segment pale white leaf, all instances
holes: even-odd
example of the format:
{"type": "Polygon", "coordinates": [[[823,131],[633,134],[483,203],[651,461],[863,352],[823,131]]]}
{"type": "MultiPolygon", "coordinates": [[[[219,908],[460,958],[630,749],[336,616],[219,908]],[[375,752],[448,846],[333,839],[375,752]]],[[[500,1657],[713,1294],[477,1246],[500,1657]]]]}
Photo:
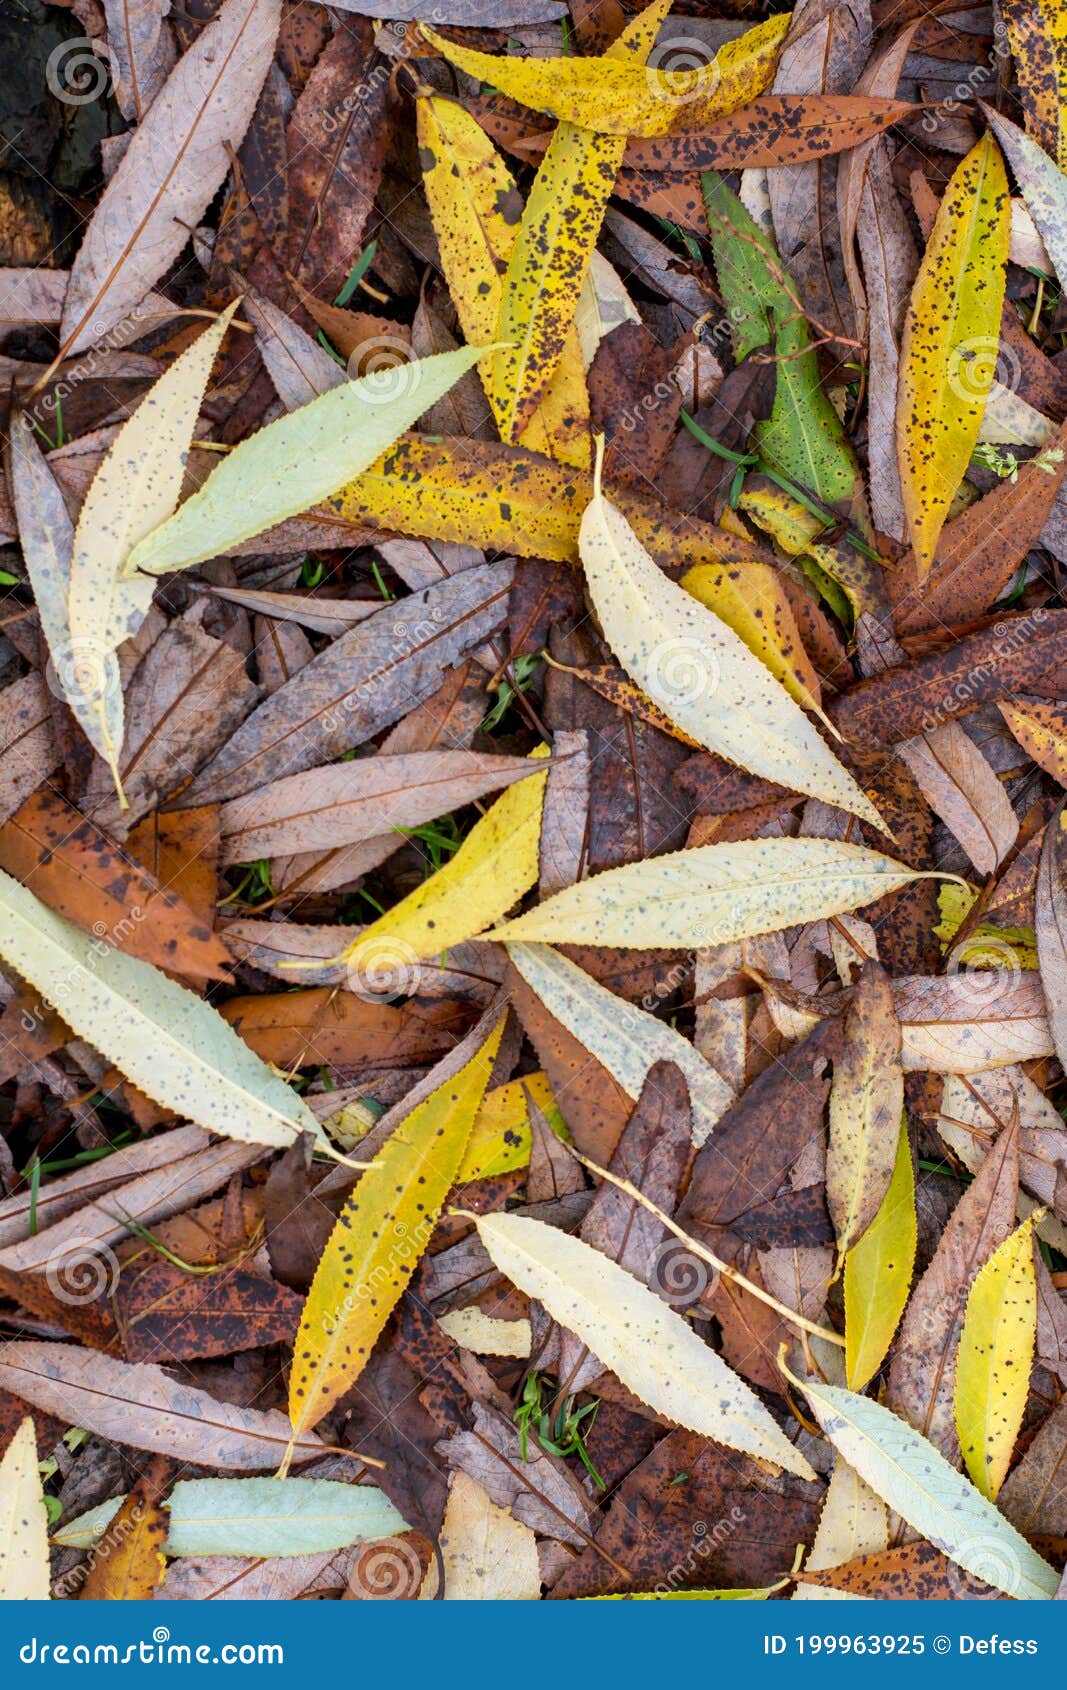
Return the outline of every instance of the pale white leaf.
{"type": "Polygon", "coordinates": [[[50,1579],[47,1522],[39,1469],[33,1420],[28,1415],[18,1426],[0,1463],[0,1600],[41,1600],[50,1598],[50,1579]]]}

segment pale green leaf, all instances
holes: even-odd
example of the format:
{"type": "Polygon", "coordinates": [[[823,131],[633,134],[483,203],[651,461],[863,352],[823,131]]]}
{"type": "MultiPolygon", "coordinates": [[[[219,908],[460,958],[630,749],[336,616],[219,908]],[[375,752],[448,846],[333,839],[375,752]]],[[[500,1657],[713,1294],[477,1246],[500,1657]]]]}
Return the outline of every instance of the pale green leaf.
{"type": "Polygon", "coordinates": [[[846,1254],[844,1268],[846,1375],[849,1385],[858,1392],[866,1386],[884,1360],[908,1298],[917,1242],[914,1177],[906,1125],[900,1127],[895,1165],[881,1205],[866,1231],[846,1254]]]}
{"type": "Polygon", "coordinates": [[[52,911],[12,877],[0,871],[0,955],[86,1040],[154,1101],[213,1132],[247,1142],[286,1146],[302,1131],[323,1135],[317,1120],[300,1097],[247,1046],[212,1007],[154,967],[89,936],[52,911]]]}
{"type": "Polygon", "coordinates": [[[1019,1599],[1049,1599],[1056,1595],[1060,1576],[985,1497],[921,1435],[881,1405],[847,1390],[804,1380],[801,1385],[826,1436],[879,1497],[913,1529],[969,1573],[1019,1599]]]}
{"type": "Polygon", "coordinates": [[[492,348],[465,348],[384,369],[338,387],[268,425],[229,453],[205,483],[174,515],[135,546],[127,562],[128,575],[140,569],[155,574],[182,569],[218,555],[315,505],[361,473],[492,348]]]}

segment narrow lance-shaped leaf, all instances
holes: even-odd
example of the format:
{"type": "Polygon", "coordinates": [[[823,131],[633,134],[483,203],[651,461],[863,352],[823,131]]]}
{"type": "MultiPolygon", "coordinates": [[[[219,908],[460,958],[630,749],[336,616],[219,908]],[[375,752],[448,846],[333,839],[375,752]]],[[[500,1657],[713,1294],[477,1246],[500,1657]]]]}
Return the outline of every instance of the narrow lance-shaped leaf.
{"type": "MultiPolygon", "coordinates": [[[[536,174],[510,254],[500,300],[498,325],[494,338],[500,343],[491,363],[490,396],[504,441],[509,441],[530,420],[553,375],[569,334],[573,347],[575,315],[606,207],[625,153],[626,137],[598,134],[591,127],[560,122],[536,174]]],[[[654,0],[608,49],[604,62],[643,64],[672,0],[654,0]]]]}
{"type": "Polygon", "coordinates": [[[886,1195],[897,1156],[903,1100],[903,1071],[901,1065],[901,1033],[888,977],[878,963],[871,960],[863,969],[845,1020],[843,1053],[835,1068],[829,1101],[829,1138],[827,1154],[827,1201],[836,1232],[839,1254],[842,1259],[869,1228],[886,1195]]]}
{"type": "Polygon", "coordinates": [[[1059,1586],[1059,1575],[985,1498],[923,1437],[881,1405],[851,1391],[809,1381],[796,1381],[807,1397],[823,1431],[838,1451],[878,1495],[916,1531],[968,1572],[1019,1599],[1051,1599],[1059,1586]]]}
{"type": "Polygon", "coordinates": [[[579,544],[591,597],[605,636],[628,673],[678,727],[702,744],[750,770],[848,810],[881,828],[880,814],[823,741],[778,679],[750,652],[738,635],[705,605],[671,581],[649,556],[620,510],[605,498],[598,485],[582,519],[579,544]]]}
{"type": "Polygon", "coordinates": [[[914,1174],[906,1124],[900,1123],[896,1160],[889,1186],[872,1222],[846,1255],[844,1263],[845,1343],[846,1380],[852,1390],[862,1391],[883,1363],[908,1298],[917,1244],[914,1174]]]}
{"type": "Polygon", "coordinates": [[[620,1266],[579,1239],[536,1220],[513,1214],[495,1214],[478,1218],[479,1237],[497,1267],[517,1287],[538,1300],[555,1320],[579,1337],[620,1382],[664,1418],[808,1479],[814,1476],[809,1464],[783,1433],[756,1395],[693,1330],[682,1316],[620,1266]]]}
{"type": "Polygon", "coordinates": [[[289,1396],[290,1414],[295,1437],[313,1427],[350,1388],[366,1365],[373,1346],[427,1246],[448,1191],[455,1182],[490,1075],[503,1030],[503,1017],[465,1066],[428,1096],[394,1131],[344,1207],[320,1261],[307,1298],[295,1344],[289,1396]]]}
{"type": "Polygon", "coordinates": [[[94,725],[89,739],[111,769],[117,790],[122,798],[117,762],[123,739],[123,705],[116,654],[118,644],[137,633],[152,601],[155,585],[152,576],[119,577],[131,548],[171,515],[178,503],[189,449],[212,366],[237,305],[235,301],[162,375],[120,431],[96,473],[83,504],[73,542],[68,597],[70,649],[78,658],[72,665],[56,658],[56,670],[67,692],[73,686],[81,695],[77,717],[94,725]]]}
{"type": "Polygon", "coordinates": [[[1037,1327],[1037,1292],[1033,1253],[1033,1216],[1008,1237],[981,1268],[970,1290],[956,1362],[955,1395],[956,1426],[967,1472],[982,1495],[994,1500],[1007,1474],[1026,1408],[1037,1327]]]}
{"type": "MultiPolygon", "coordinates": [[[[416,960],[437,955],[479,933],[499,919],[537,882],[541,818],[547,774],[540,772],[506,790],[475,825],[453,857],[394,908],[369,925],[343,955],[351,971],[401,970],[416,960]]],[[[533,755],[547,755],[547,746],[533,755]]]]}
{"type": "Polygon", "coordinates": [[[0,1463],[0,1600],[48,1600],[50,1578],[47,1521],[38,1462],[33,1419],[27,1415],[18,1426],[0,1463]]]}
{"type": "Polygon", "coordinates": [[[660,136],[678,129],[696,130],[755,96],[769,85],[790,18],[784,13],[769,18],[721,48],[711,62],[692,69],[674,71],[642,68],[609,53],[601,57],[503,57],[480,52],[449,42],[423,23],[421,32],[452,64],[515,100],[558,119],[612,136],[660,136]]]}
{"type": "Polygon", "coordinates": [[[364,470],[451,387],[489,348],[465,348],[378,371],[336,388],[263,428],[229,453],[203,486],[169,519],[138,543],[129,555],[124,573],[130,577],[140,570],[156,574],[182,569],[227,551],[327,497],[364,470]]]}
{"type": "Polygon", "coordinates": [[[583,943],[640,949],[700,947],[745,938],[856,910],[924,875],[863,846],[825,840],[777,838],[695,848],[606,871],[559,892],[539,906],[492,931],[487,937],[510,942],[583,943]]]}
{"type": "Polygon", "coordinates": [[[1003,162],[995,142],[987,135],[961,160],[946,189],[914,287],[903,334],[897,409],[897,448],[905,513],[920,576],[928,572],[942,527],[975,447],[996,367],[1010,233],[1010,197],[1003,162]]]}
{"type": "Polygon", "coordinates": [[[151,1099],[212,1131],[248,1142],[287,1146],[303,1130],[323,1137],[318,1121],[297,1094],[249,1049],[213,1008],[154,967],[89,936],[53,912],[11,876],[0,872],[0,956],[56,1009],[75,1032],[102,1053],[151,1099]]]}
{"type": "Polygon", "coordinates": [[[1014,174],[1028,209],[1047,251],[1061,288],[1067,288],[1067,177],[1059,166],[1034,139],[992,107],[980,102],[982,113],[993,130],[1014,174]]]}

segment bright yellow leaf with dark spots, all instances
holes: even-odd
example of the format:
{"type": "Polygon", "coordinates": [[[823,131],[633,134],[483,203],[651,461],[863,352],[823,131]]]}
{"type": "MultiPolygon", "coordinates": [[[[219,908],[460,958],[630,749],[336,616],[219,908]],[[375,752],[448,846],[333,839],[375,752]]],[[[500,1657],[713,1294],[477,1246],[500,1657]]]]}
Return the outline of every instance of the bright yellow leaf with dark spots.
{"type": "MultiPolygon", "coordinates": [[[[548,770],[521,780],[501,795],[475,825],[453,857],[396,906],[367,927],[342,956],[352,973],[402,970],[420,959],[433,957],[478,934],[499,920],[537,882],[542,808],[548,770]]],[[[541,745],[531,755],[535,758],[547,757],[549,748],[541,745]]]]}
{"type": "Polygon", "coordinates": [[[863,1391],[884,1360],[908,1299],[917,1243],[917,1226],[913,1166],[906,1127],[902,1122],[894,1169],[885,1196],[870,1226],[847,1253],[844,1260],[845,1346],[846,1382],[852,1390],[863,1391]]]}
{"type": "Polygon", "coordinates": [[[701,564],[688,571],[679,582],[684,589],[729,624],[803,708],[821,713],[821,690],[818,675],[805,650],[780,575],[768,565],[751,564],[740,578],[729,565],[701,564]]]}
{"type": "Polygon", "coordinates": [[[562,1139],[570,1138],[545,1073],[538,1071],[496,1087],[487,1093],[478,1112],[457,1179],[458,1185],[476,1179],[489,1178],[527,1166],[530,1160],[532,1139],[529,1100],[542,1111],[551,1129],[562,1139]]]}
{"type": "Polygon", "coordinates": [[[1037,1298],[1032,1216],[1004,1241],[979,1271],[969,1293],[956,1364],[955,1405],[957,1430],[966,1469],[979,1492],[994,1501],[1008,1470],[1026,1406],[1036,1339],[1037,1298]]]}
{"type": "Polygon", "coordinates": [[[1018,81],[1019,95],[1025,115],[1027,131],[1048,155],[1057,162],[1061,170],[1067,170],[1067,10],[1060,0],[1002,0],[1002,11],[1018,81]]]}
{"type": "MultiPolygon", "coordinates": [[[[603,57],[506,57],[478,52],[446,40],[424,23],[422,33],[453,65],[528,107],[606,135],[651,137],[698,130],[756,97],[770,85],[791,17],[785,13],[773,15],[723,46],[708,64],[685,70],[642,69],[610,49],[603,57]]],[[[635,19],[638,26],[655,10],[657,30],[671,6],[658,4],[635,19]]]]}
{"type": "Polygon", "coordinates": [[[456,1182],[473,1124],[492,1071],[504,1024],[504,1017],[461,1070],[429,1095],[394,1131],[344,1206],[317,1267],[296,1337],[290,1385],[290,1417],[296,1438],[314,1426],[351,1387],[367,1363],[373,1347],[426,1248],[449,1190],[456,1182]]]}
{"type": "MultiPolygon", "coordinates": [[[[424,186],[450,294],[467,344],[487,344],[495,334],[504,290],[503,280],[518,233],[523,211],[522,196],[503,159],[473,117],[460,105],[436,96],[423,96],[416,101],[419,146],[424,186]]],[[[573,328],[566,334],[556,370],[518,440],[521,445],[577,467],[590,467],[589,404],[578,334],[573,328]]],[[[493,359],[484,359],[478,370],[499,427],[504,431],[504,407],[491,379],[493,359]]]]}
{"type": "Polygon", "coordinates": [[[1004,163],[996,144],[987,134],[958,165],[944,194],[911,297],[903,335],[897,409],[897,447],[905,514],[920,576],[929,570],[940,532],[975,447],[996,366],[1011,227],[1010,198],[1004,163]]]}
{"type": "MultiPolygon", "coordinates": [[[[497,325],[498,345],[491,364],[491,399],[503,440],[514,441],[530,422],[550,382],[568,338],[576,345],[575,315],[606,207],[626,150],[626,136],[606,135],[564,120],[558,125],[535,177],[509,258],[497,325]]],[[[637,69],[647,57],[673,0],[654,0],[609,48],[602,63],[619,63],[643,76],[650,74],[637,69]]]]}

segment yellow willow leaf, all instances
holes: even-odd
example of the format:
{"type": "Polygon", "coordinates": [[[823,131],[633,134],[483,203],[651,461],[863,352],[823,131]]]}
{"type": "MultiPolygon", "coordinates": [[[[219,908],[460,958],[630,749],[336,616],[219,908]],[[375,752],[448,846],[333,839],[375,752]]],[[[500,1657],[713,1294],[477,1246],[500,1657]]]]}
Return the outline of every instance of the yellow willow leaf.
{"type": "Polygon", "coordinates": [[[701,564],[689,570],[680,580],[681,587],[724,621],[738,634],[803,709],[821,712],[821,690],[818,675],[803,646],[781,576],[769,565],[754,563],[746,569],[743,579],[735,577],[728,565],[701,564]]]}
{"type": "MultiPolygon", "coordinates": [[[[405,967],[420,959],[435,956],[480,933],[506,913],[537,881],[539,869],[539,840],[547,771],[517,783],[492,804],[448,862],[385,915],[369,925],[342,955],[352,973],[405,967]]],[[[547,747],[540,747],[532,756],[547,756],[547,747]]]]}
{"type": "Polygon", "coordinates": [[[541,1111],[556,1135],[567,1141],[569,1135],[545,1074],[539,1071],[494,1088],[487,1093],[477,1114],[457,1180],[461,1184],[472,1180],[493,1177],[527,1166],[530,1160],[532,1136],[527,1095],[541,1111]]]}
{"type": "Polygon", "coordinates": [[[289,1395],[291,1424],[296,1437],[312,1428],[353,1385],[428,1244],[449,1189],[455,1184],[474,1121],[490,1076],[504,1027],[504,1016],[470,1060],[412,1111],[394,1130],[344,1206],[320,1260],[305,1305],[295,1343],[289,1395]]]}
{"type": "Polygon", "coordinates": [[[955,1394],[956,1426],[966,1469],[979,1492],[994,1501],[1008,1471],[1026,1405],[1036,1338],[1037,1296],[1031,1217],[1004,1241],[978,1272],[969,1293],[956,1363],[955,1394]]]}
{"type": "Polygon", "coordinates": [[[846,541],[839,544],[819,543],[819,536],[827,531],[827,523],[774,484],[764,485],[749,476],[738,500],[738,506],[790,556],[811,558],[823,573],[844,590],[856,615],[877,608],[881,602],[882,589],[879,568],[846,541]]]}
{"type": "Polygon", "coordinates": [[[882,828],[882,818],[772,672],[754,656],[736,632],[704,604],[670,580],[655,564],[622,513],[597,489],[581,521],[580,548],[590,595],[605,637],[624,668],[675,725],[703,745],[752,772],[845,809],[882,828]]]}
{"type": "Polygon", "coordinates": [[[866,847],[820,839],[773,838],[692,848],[606,871],[556,893],[535,908],[485,935],[493,940],[556,944],[578,943],[637,949],[698,948],[767,933],[861,908],[925,875],[866,847]]]}
{"type": "Polygon", "coordinates": [[[477,1220],[480,1239],[498,1269],[519,1289],[537,1300],[560,1325],[577,1335],[625,1387],[665,1419],[808,1479],[814,1476],[808,1463],[784,1434],[751,1388],[696,1334],[685,1319],[625,1269],[577,1237],[533,1219],[512,1214],[493,1214],[477,1220]]]}
{"type": "Polygon", "coordinates": [[[195,427],[213,364],[237,306],[236,300],[162,375],[119,432],[89,487],[74,535],[68,594],[70,643],[73,663],[53,652],[53,666],[66,692],[68,678],[81,694],[81,709],[96,728],[89,738],[110,767],[119,788],[116,762],[123,736],[123,705],[116,654],[118,644],[137,633],[152,601],[156,583],[151,575],[120,579],[120,571],[134,545],[171,516],[177,507],[195,427]]]}
{"type": "Polygon", "coordinates": [[[884,1360],[908,1298],[917,1242],[914,1175],[906,1128],[902,1122],[893,1173],[882,1203],[870,1226],[845,1257],[844,1276],[846,1382],[851,1389],[861,1392],[878,1370],[884,1360]]]}
{"type": "MultiPolygon", "coordinates": [[[[439,247],[444,275],[467,344],[489,344],[495,335],[504,290],[503,277],[515,244],[522,213],[522,199],[515,181],[487,135],[463,106],[437,96],[421,96],[416,103],[418,140],[425,192],[439,247]]],[[[521,445],[584,469],[590,465],[589,406],[581,348],[575,328],[565,335],[559,361],[539,404],[518,439],[521,445]]],[[[503,428],[504,409],[491,378],[492,360],[486,358],[478,370],[499,427],[503,428]]]]}
{"type": "Polygon", "coordinates": [[[1067,170],[1067,11],[1059,0],[1004,0],[1002,12],[1018,79],[1020,98],[1025,113],[1027,130],[1044,151],[1057,162],[1061,170],[1067,170]]]}
{"type": "Polygon", "coordinates": [[[829,1126],[826,1172],[827,1200],[841,1257],[851,1250],[873,1222],[888,1189],[896,1158],[903,1098],[900,1025],[896,1015],[890,981],[878,962],[865,964],[844,1021],[843,1050],[835,1063],[828,1108],[829,1126]]]}
{"type": "Polygon", "coordinates": [[[1067,786],[1067,720],[1060,705],[1049,700],[1029,697],[998,701],[998,707],[1010,731],[1023,750],[1047,773],[1062,786],[1067,786]]]}
{"type": "MultiPolygon", "coordinates": [[[[626,136],[606,135],[564,120],[558,125],[536,174],[509,257],[495,339],[499,344],[491,362],[490,395],[503,440],[512,441],[532,416],[551,379],[567,337],[578,347],[575,316],[608,201],[625,154],[626,136]]],[[[603,62],[635,68],[643,65],[673,0],[654,0],[609,48],[603,62]]]]}
{"type": "Polygon", "coordinates": [[[34,1423],[28,1415],[19,1425],[0,1463],[0,1600],[47,1600],[50,1595],[50,1573],[47,1520],[38,1465],[34,1423]]]}
{"type": "Polygon", "coordinates": [[[777,13],[719,49],[712,62],[690,70],[668,71],[642,68],[610,54],[600,57],[514,58],[482,53],[445,40],[423,23],[422,33],[452,64],[520,103],[558,119],[611,135],[653,137],[698,129],[753,99],[770,85],[791,15],[777,13]]]}
{"type": "Polygon", "coordinates": [[[912,544],[921,577],[929,570],[940,532],[976,444],[996,365],[1010,235],[1010,197],[1004,164],[995,142],[987,134],[958,165],[944,194],[911,296],[903,335],[896,421],[897,449],[904,506],[912,544]]]}

